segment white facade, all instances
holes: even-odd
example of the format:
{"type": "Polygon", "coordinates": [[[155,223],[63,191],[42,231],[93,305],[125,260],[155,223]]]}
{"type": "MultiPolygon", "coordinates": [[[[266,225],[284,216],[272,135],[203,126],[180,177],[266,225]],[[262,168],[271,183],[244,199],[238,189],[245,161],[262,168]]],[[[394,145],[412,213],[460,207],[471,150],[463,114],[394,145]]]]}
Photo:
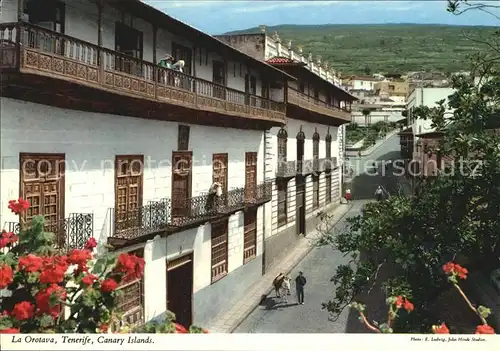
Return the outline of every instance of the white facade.
{"type": "MultiPolygon", "coordinates": [[[[94,236],[101,245],[107,242],[113,225],[112,210],[115,206],[115,157],[119,155],[143,155],[144,161],[142,204],[172,197],[172,152],[178,148],[178,123],[58,108],[15,99],[2,97],[0,107],[2,119],[1,140],[0,224],[19,221],[17,217],[5,210],[9,200],[18,198],[20,193],[20,153],[64,154],[65,165],[64,180],[64,213],[92,213],[94,236]]],[[[244,228],[244,214],[240,210],[228,218],[227,275],[216,282],[212,282],[211,222],[123,249],[127,251],[144,248],[145,267],[144,286],[144,320],[149,320],[164,313],[167,307],[167,266],[170,261],[189,253],[194,254],[192,287],[194,324],[204,325],[230,304],[252,285],[261,273],[261,257],[263,252],[264,210],[262,205],[257,210],[256,233],[256,257],[245,264],[243,254],[244,228]]],[[[193,154],[191,197],[206,194],[212,184],[212,154],[228,153],[228,189],[245,187],[245,152],[257,152],[257,185],[264,181],[264,131],[182,124],[190,126],[189,147],[193,154]]],[[[173,34],[162,28],[158,28],[156,46],[153,47],[153,24],[129,14],[104,6],[102,46],[115,51],[115,22],[121,22],[143,33],[143,60],[152,62],[155,55],[157,62],[166,53],[171,54],[172,43],[176,43],[192,49],[192,75],[209,81],[213,79],[213,60],[226,61],[226,86],[244,92],[247,67],[242,60],[232,60],[203,48],[203,42],[195,43],[173,34]]],[[[97,7],[94,2],[86,0],[65,0],[65,34],[98,45],[97,7]]],[[[17,22],[17,0],[3,0],[1,22],[17,22]]],[[[255,63],[249,74],[256,76],[256,95],[261,95],[261,78],[265,75],[258,70],[263,64],[249,58],[244,59],[255,63]]],[[[242,57],[234,50],[230,57],[242,57]]]]}
{"type": "MultiPolygon", "coordinates": [[[[445,107],[447,107],[447,98],[456,91],[452,88],[416,88],[409,94],[407,106],[409,125],[412,125],[414,134],[420,134],[435,131],[431,126],[433,121],[427,120],[418,119],[411,115],[412,113],[410,109],[421,106],[426,106],[430,108],[437,106],[437,102],[444,99],[445,101],[445,107]]],[[[448,109],[446,113],[451,112],[448,109]]],[[[419,139],[415,138],[415,142],[419,139]]]]}
{"type": "Polygon", "coordinates": [[[378,81],[374,79],[367,79],[353,78],[351,81],[351,85],[350,85],[352,90],[359,90],[372,91],[374,90],[374,86],[378,81]]]}
{"type": "MultiPolygon", "coordinates": [[[[153,24],[148,22],[129,13],[124,13],[110,6],[104,6],[102,16],[103,31],[102,36],[102,47],[112,50],[116,50],[115,41],[115,23],[120,22],[141,32],[143,36],[142,60],[153,63],[154,51],[156,51],[156,61],[162,59],[165,54],[173,55],[172,50],[173,43],[192,49],[192,58],[191,75],[209,81],[213,81],[213,61],[225,62],[227,71],[226,78],[226,87],[245,92],[245,76],[248,67],[240,60],[227,60],[216,52],[204,50],[202,39],[198,42],[193,42],[170,32],[165,28],[157,27],[156,48],[153,48],[154,36],[153,24]]],[[[88,0],[63,0],[65,7],[65,26],[64,34],[97,45],[98,41],[98,10],[95,2],[88,0]]],[[[2,0],[2,13],[0,23],[17,21],[17,0],[2,0]]],[[[249,73],[256,77],[256,95],[261,96],[262,81],[261,73],[253,68],[249,68],[249,73]]],[[[26,15],[25,20],[30,19],[26,15]]]]}
{"type": "Polygon", "coordinates": [[[339,87],[342,87],[342,81],[339,73],[328,67],[328,63],[322,63],[319,57],[315,62],[311,53],[306,57],[302,54],[302,49],[298,49],[297,53],[292,49],[291,40],[286,45],[282,43],[280,39],[276,35],[272,37],[266,36],[265,43],[265,60],[269,59],[273,57],[286,57],[292,59],[293,61],[307,63],[306,67],[313,73],[327,81],[339,87]]]}
{"type": "Polygon", "coordinates": [[[365,117],[361,111],[355,111],[351,112],[352,116],[352,123],[355,123],[361,126],[373,124],[380,122],[390,123],[391,122],[397,122],[406,118],[402,114],[405,108],[383,108],[376,111],[372,111],[368,117],[365,117]]]}

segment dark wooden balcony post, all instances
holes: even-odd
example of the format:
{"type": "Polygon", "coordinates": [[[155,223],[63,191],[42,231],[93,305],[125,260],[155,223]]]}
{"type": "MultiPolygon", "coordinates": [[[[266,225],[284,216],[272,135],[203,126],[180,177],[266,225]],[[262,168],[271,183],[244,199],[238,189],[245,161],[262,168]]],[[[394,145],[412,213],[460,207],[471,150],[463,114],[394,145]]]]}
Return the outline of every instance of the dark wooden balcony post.
{"type": "Polygon", "coordinates": [[[17,17],[18,21],[21,21],[23,17],[24,11],[24,0],[17,0],[17,7],[18,5],[17,12],[17,17]]]}
{"type": "Polygon", "coordinates": [[[285,77],[283,87],[284,87],[283,89],[284,93],[283,100],[286,105],[288,102],[288,82],[285,77]]]}
{"type": "Polygon", "coordinates": [[[101,49],[102,47],[102,43],[103,39],[102,38],[103,34],[102,15],[104,4],[103,5],[103,0],[98,0],[96,3],[98,10],[98,39],[97,58],[98,62],[97,62],[99,69],[99,73],[98,78],[99,82],[101,82],[103,78],[104,74],[104,64],[103,53],[101,49]]]}

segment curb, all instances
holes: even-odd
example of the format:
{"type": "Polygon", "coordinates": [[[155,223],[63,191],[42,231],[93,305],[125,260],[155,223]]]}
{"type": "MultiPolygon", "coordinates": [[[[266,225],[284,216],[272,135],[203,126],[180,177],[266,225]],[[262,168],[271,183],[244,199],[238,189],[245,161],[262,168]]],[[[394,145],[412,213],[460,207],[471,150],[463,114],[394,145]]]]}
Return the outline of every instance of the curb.
{"type": "Polygon", "coordinates": [[[368,153],[364,154],[362,150],[361,155],[363,157],[369,156],[370,155],[386,142],[388,140],[392,137],[398,133],[396,132],[395,132],[392,134],[387,136],[382,140],[379,141],[377,146],[377,144],[376,144],[372,146],[373,150],[372,148],[368,153]]]}
{"type": "MultiPolygon", "coordinates": [[[[260,306],[261,299],[253,308],[251,308],[247,313],[243,314],[229,331],[229,333],[233,333],[245,320],[252,313],[260,306]]],[[[308,245],[308,248],[300,255],[298,260],[288,269],[283,273],[288,275],[291,271],[297,267],[305,258],[316,246],[314,245],[308,245]]],[[[354,206],[350,204],[345,213],[341,215],[335,223],[334,223],[332,228],[340,222],[340,221],[346,217],[350,209],[354,206]]],[[[268,295],[272,292],[273,288],[272,286],[265,294],[268,295]]]]}

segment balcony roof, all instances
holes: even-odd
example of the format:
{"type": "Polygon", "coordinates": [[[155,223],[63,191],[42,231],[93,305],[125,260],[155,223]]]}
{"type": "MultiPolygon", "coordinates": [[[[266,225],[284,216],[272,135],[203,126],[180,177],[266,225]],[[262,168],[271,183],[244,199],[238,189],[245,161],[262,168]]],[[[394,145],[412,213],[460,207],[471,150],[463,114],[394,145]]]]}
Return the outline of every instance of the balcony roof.
{"type": "Polygon", "coordinates": [[[207,42],[207,46],[211,47],[219,53],[226,54],[238,58],[250,66],[262,70],[266,73],[285,80],[296,80],[296,78],[267,63],[256,59],[236,49],[211,35],[208,34],[166,14],[160,10],[146,4],[140,0],[104,0],[105,2],[117,8],[124,9],[142,18],[155,24],[159,27],[166,28],[174,34],[184,37],[195,43],[201,40],[207,42]]]}
{"type": "Polygon", "coordinates": [[[298,62],[286,57],[277,56],[271,58],[266,61],[268,63],[276,66],[285,65],[302,66],[306,66],[307,64],[303,62],[298,62]]]}

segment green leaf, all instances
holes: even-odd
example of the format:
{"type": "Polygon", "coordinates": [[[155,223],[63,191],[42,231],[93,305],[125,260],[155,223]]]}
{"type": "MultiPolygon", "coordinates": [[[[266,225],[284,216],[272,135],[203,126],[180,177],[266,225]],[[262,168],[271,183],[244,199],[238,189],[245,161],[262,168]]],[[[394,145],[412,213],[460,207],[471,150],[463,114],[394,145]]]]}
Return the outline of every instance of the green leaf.
{"type": "Polygon", "coordinates": [[[485,319],[489,317],[491,313],[491,309],[487,308],[484,306],[480,305],[477,309],[478,312],[481,317],[485,319]]]}
{"type": "Polygon", "coordinates": [[[44,314],[39,318],[40,324],[40,325],[42,328],[46,328],[54,325],[54,319],[50,315],[44,314]]]}
{"type": "Polygon", "coordinates": [[[32,272],[34,273],[29,273],[27,277],[27,283],[29,284],[33,284],[37,282],[39,277],[40,273],[36,272],[32,272]]]}
{"type": "Polygon", "coordinates": [[[11,328],[13,327],[12,320],[8,317],[1,317],[0,320],[0,330],[7,329],[7,328],[11,328]]]}

